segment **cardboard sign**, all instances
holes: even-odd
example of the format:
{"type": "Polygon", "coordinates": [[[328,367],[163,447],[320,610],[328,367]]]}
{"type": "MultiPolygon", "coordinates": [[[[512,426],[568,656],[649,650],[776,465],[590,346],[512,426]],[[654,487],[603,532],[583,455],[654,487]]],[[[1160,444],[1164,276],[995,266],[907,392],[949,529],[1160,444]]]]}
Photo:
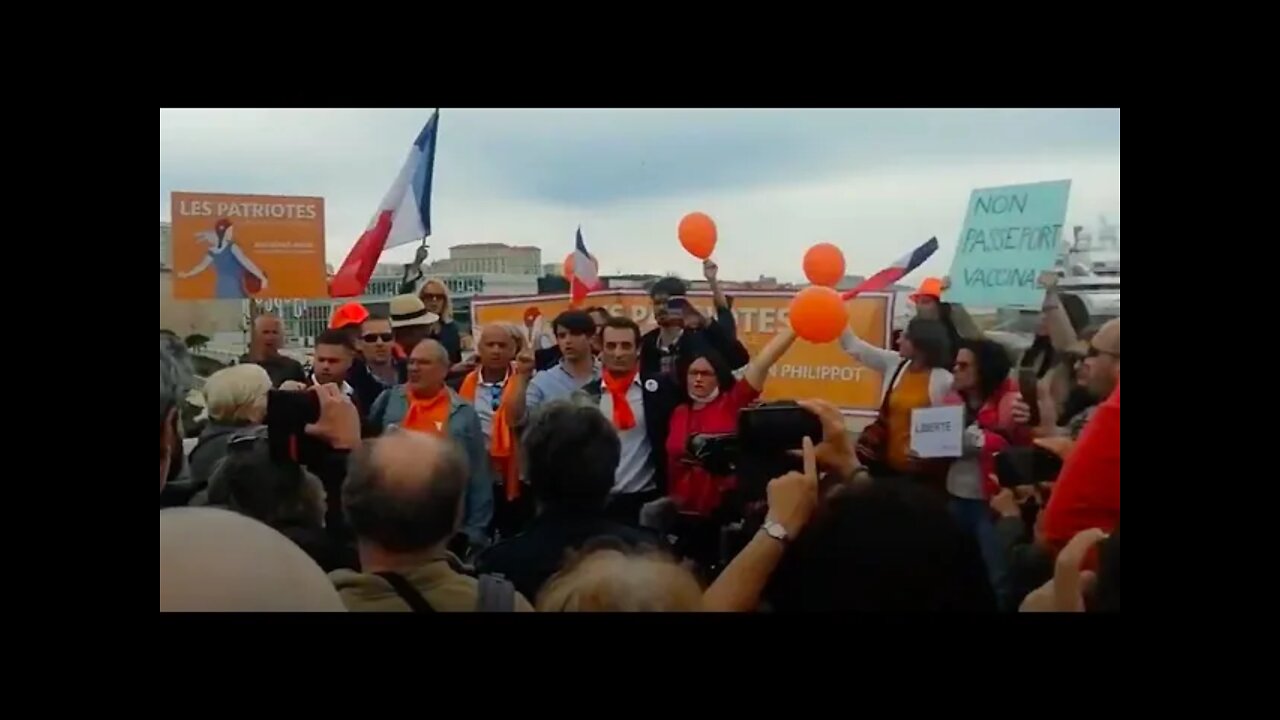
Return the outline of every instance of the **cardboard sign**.
{"type": "Polygon", "coordinates": [[[964,427],[964,409],[962,405],[940,407],[918,408],[912,411],[910,447],[920,458],[959,458],[962,452],[962,434],[964,427]]]}
{"type": "Polygon", "coordinates": [[[1061,237],[1070,189],[1070,179],[1023,185],[976,189],[971,193],[965,221],[950,271],[950,287],[942,296],[942,301],[986,308],[1014,308],[1040,310],[1045,292],[1038,282],[1039,275],[1053,267],[1061,252],[1061,237]]]}

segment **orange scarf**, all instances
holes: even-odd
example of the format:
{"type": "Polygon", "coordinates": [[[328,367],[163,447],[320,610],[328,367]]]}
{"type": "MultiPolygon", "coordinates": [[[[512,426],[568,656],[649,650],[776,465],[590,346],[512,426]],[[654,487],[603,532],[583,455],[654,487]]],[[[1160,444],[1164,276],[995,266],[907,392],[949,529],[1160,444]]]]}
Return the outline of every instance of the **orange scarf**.
{"type": "Polygon", "coordinates": [[[406,388],[406,394],[410,406],[401,425],[406,429],[441,435],[446,434],[450,404],[448,391],[443,388],[433,397],[427,398],[418,397],[412,389],[406,388]]]}
{"type": "MultiPolygon", "coordinates": [[[[509,371],[501,394],[499,408],[493,412],[489,453],[492,464],[502,479],[506,496],[509,501],[514,500],[520,495],[521,489],[519,478],[518,455],[515,451],[515,440],[508,416],[508,408],[515,395],[517,384],[514,377],[514,366],[509,371]]],[[[481,368],[476,368],[464,378],[459,393],[463,398],[474,405],[478,386],[481,376],[481,368]]]]}
{"type": "Polygon", "coordinates": [[[627,401],[626,396],[638,373],[637,369],[624,376],[618,377],[606,371],[602,376],[602,383],[612,397],[613,411],[613,423],[618,431],[623,431],[634,428],[636,424],[634,414],[627,401]]]}

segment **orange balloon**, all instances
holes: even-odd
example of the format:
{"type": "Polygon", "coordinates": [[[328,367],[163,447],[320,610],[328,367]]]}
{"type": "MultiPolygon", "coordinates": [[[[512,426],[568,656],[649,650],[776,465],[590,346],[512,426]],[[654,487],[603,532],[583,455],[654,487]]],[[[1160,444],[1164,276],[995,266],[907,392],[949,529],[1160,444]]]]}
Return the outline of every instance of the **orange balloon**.
{"type": "Polygon", "coordinates": [[[717,241],[717,230],[714,221],[706,214],[699,212],[693,212],[683,217],[678,226],[678,235],[681,245],[694,257],[705,260],[711,257],[717,241]]]}
{"type": "Polygon", "coordinates": [[[805,254],[803,260],[804,273],[812,284],[822,286],[833,287],[844,277],[845,269],[845,261],[842,251],[835,245],[828,243],[820,243],[811,247],[805,254]]]}
{"type": "Polygon", "coordinates": [[[847,309],[838,292],[830,287],[818,286],[811,286],[800,291],[793,299],[790,305],[789,316],[791,327],[800,338],[815,344],[826,344],[836,339],[843,333],[848,321],[847,309]]]}

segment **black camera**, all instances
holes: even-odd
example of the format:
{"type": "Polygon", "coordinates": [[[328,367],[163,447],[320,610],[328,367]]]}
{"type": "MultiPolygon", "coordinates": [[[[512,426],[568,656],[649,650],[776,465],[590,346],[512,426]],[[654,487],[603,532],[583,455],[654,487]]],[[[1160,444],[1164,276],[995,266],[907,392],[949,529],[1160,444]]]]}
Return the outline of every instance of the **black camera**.
{"type": "Polygon", "coordinates": [[[744,408],[739,413],[736,433],[691,435],[686,442],[686,461],[699,466],[716,475],[733,475],[737,477],[739,489],[746,503],[764,499],[768,481],[793,470],[802,470],[802,460],[787,453],[802,448],[802,440],[806,435],[816,443],[821,441],[823,434],[821,419],[792,401],[777,401],[744,408]]]}
{"type": "Polygon", "coordinates": [[[1001,486],[1009,488],[1031,485],[1055,481],[1063,465],[1062,459],[1052,452],[1039,446],[1024,446],[1006,449],[994,456],[996,476],[1001,486]]]}
{"type": "Polygon", "coordinates": [[[272,460],[278,462],[299,462],[299,441],[304,437],[306,425],[319,421],[320,413],[319,396],[313,392],[270,390],[268,396],[266,422],[268,429],[269,448],[272,460]]]}

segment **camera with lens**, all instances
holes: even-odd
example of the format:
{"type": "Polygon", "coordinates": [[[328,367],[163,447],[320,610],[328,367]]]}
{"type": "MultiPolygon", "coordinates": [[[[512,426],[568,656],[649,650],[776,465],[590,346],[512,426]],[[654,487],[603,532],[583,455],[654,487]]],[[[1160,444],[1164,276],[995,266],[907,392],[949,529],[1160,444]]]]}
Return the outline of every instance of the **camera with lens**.
{"type": "Polygon", "coordinates": [[[771,479],[802,468],[802,461],[787,451],[800,449],[805,435],[818,443],[822,438],[822,425],[819,418],[792,401],[765,402],[739,411],[737,432],[718,434],[703,433],[690,435],[686,443],[686,460],[716,475],[734,475],[743,501],[749,503],[764,499],[767,485],[771,479]]]}

